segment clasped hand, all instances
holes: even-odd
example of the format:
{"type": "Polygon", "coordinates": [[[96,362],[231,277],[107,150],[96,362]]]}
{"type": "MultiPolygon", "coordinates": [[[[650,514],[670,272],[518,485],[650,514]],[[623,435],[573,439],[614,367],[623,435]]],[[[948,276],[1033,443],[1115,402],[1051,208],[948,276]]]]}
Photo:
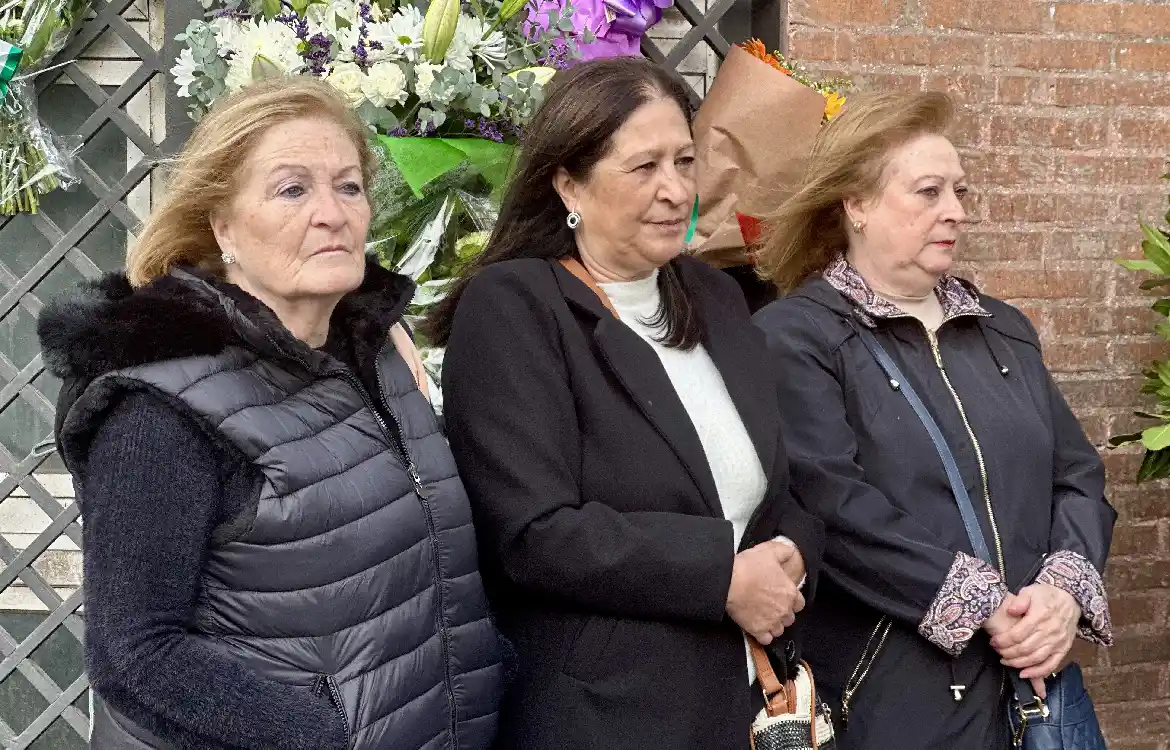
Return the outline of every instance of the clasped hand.
{"type": "Polygon", "coordinates": [[[726,611],[739,626],[762,644],[767,645],[794,623],[796,614],[804,608],[805,601],[797,586],[804,574],[803,559],[795,546],[784,541],[768,541],[737,554],[734,559],[732,576],[727,599],[726,611]]]}
{"type": "Polygon", "coordinates": [[[999,654],[1004,665],[1019,670],[1023,679],[1030,679],[1038,696],[1046,697],[1044,678],[1061,668],[1073,644],[1082,611],[1072,596],[1063,590],[1048,584],[1033,584],[1022,589],[1018,595],[1009,594],[995,613],[984,623],[984,628],[991,636],[991,644],[999,654]]]}

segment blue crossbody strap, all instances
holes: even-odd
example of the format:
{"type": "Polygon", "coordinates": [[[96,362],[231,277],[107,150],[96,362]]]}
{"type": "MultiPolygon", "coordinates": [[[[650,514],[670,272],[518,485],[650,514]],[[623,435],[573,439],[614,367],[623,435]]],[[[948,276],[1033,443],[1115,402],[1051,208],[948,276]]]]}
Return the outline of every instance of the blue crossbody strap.
{"type": "Polygon", "coordinates": [[[995,567],[990,552],[954,457],[940,429],[923,402],[887,352],[869,329],[857,328],[859,336],[888,377],[892,388],[903,394],[929,434],[942,462],[971,545],[976,556],[995,567]]]}
{"type": "MultiPolygon", "coordinates": [[[[994,566],[986,541],[950,448],[935,421],[911,385],[869,329],[857,328],[859,337],[888,377],[892,388],[901,391],[929,434],[943,464],[951,486],[953,496],[958,507],[971,545],[977,557],[994,566]]],[[[1022,679],[1018,670],[1008,670],[1017,700],[1016,709],[1021,720],[1017,726],[1014,744],[1018,748],[1024,743],[1025,733],[1029,720],[1035,723],[1048,717],[1048,710],[1043,702],[1035,694],[1030,683],[1022,679]]]]}

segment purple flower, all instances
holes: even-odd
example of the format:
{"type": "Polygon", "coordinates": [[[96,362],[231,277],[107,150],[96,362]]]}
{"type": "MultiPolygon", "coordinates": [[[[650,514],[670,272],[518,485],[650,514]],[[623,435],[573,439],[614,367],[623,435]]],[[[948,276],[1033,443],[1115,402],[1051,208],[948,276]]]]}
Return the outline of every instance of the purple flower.
{"type": "MultiPolygon", "coordinates": [[[[641,39],[648,29],[660,21],[664,10],[673,4],[673,0],[574,0],[574,36],[580,36],[587,27],[597,39],[591,44],[579,44],[582,59],[618,56],[636,56],[640,54],[641,39]]],[[[533,0],[525,31],[531,36],[535,31],[549,28],[550,15],[560,14],[565,0],[533,0]]],[[[553,63],[564,61],[563,53],[558,53],[553,63]]]]}
{"type": "Polygon", "coordinates": [[[327,64],[330,60],[331,40],[319,32],[307,40],[307,48],[303,55],[304,59],[309,62],[309,74],[320,77],[327,73],[327,64]]]}

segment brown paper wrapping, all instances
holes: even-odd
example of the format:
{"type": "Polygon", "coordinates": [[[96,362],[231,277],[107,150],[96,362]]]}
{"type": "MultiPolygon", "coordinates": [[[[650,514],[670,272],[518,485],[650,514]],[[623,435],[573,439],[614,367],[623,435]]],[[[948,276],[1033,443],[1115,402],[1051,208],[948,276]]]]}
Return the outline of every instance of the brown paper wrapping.
{"type": "Polygon", "coordinates": [[[825,103],[822,93],[803,85],[736,46],[730,49],[694,121],[698,176],[699,216],[691,246],[693,254],[719,268],[750,263],[735,212],[762,218],[776,210],[802,180],[807,159],[823,119],[825,103]]]}

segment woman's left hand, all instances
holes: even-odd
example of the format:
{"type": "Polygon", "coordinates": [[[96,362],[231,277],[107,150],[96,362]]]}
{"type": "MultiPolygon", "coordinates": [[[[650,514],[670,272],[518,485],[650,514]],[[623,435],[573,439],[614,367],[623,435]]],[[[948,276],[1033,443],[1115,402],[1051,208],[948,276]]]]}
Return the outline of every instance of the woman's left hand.
{"type": "Polygon", "coordinates": [[[804,581],[806,574],[806,567],[801,552],[795,545],[789,541],[793,549],[792,555],[787,560],[782,563],[782,568],[792,582],[798,586],[804,581]]]}
{"type": "Polygon", "coordinates": [[[430,400],[428,379],[420,353],[401,323],[397,323],[390,329],[390,337],[400,355],[410,368],[419,389],[427,400],[430,400]]]}
{"type": "Polygon", "coordinates": [[[1009,614],[1022,618],[1011,628],[992,637],[992,645],[999,653],[1005,666],[1021,670],[1021,677],[1025,679],[1043,678],[1057,671],[1072,647],[1081,615],[1080,607],[1071,595],[1057,587],[1041,583],[1024,587],[1009,607],[1009,614]]]}

